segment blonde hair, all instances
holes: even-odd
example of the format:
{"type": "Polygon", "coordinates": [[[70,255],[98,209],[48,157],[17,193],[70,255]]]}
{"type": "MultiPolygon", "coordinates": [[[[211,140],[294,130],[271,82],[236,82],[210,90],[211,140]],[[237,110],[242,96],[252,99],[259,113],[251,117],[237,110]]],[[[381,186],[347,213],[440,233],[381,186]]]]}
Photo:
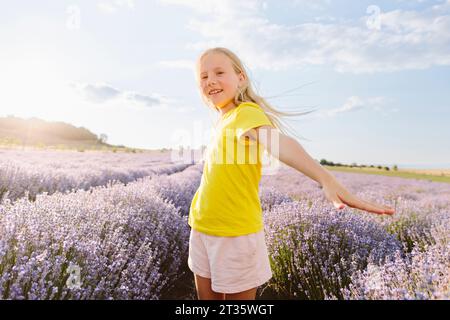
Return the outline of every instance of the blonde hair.
{"type": "MultiPolygon", "coordinates": [[[[223,47],[214,47],[203,52],[198,59],[197,64],[200,62],[203,57],[211,53],[221,53],[229,58],[236,73],[240,74],[241,72],[245,75],[246,83],[240,90],[237,90],[234,100],[234,104],[237,106],[244,102],[253,102],[260,106],[266,115],[275,127],[280,130],[283,134],[290,135],[298,137],[295,131],[284,121],[283,117],[290,117],[303,115],[316,111],[312,110],[304,112],[284,112],[276,109],[264,98],[256,93],[253,87],[247,71],[242,62],[235,53],[228,49],[223,47]]],[[[201,95],[205,104],[215,110],[218,111],[217,107],[212,104],[204,95],[201,95]]],[[[198,81],[198,74],[197,79],[198,81]]]]}

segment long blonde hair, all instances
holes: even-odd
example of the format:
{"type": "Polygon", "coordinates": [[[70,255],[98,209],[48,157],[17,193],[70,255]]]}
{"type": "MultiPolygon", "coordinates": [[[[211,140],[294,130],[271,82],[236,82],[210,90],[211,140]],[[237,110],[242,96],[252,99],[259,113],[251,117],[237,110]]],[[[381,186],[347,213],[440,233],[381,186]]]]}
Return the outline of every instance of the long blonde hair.
{"type": "MultiPolygon", "coordinates": [[[[252,102],[258,104],[275,127],[280,130],[283,134],[298,137],[297,133],[284,121],[283,117],[289,117],[305,115],[317,110],[313,110],[300,112],[284,112],[276,109],[263,97],[257,94],[253,88],[252,83],[248,75],[248,73],[242,62],[235,53],[228,49],[223,47],[214,47],[203,52],[198,59],[197,65],[205,55],[212,53],[221,53],[228,57],[232,63],[234,69],[237,74],[243,73],[245,75],[246,83],[240,90],[237,90],[234,100],[234,104],[237,106],[244,102],[252,102]]],[[[217,107],[212,104],[203,94],[201,96],[206,105],[217,111],[218,111],[217,107]]]]}

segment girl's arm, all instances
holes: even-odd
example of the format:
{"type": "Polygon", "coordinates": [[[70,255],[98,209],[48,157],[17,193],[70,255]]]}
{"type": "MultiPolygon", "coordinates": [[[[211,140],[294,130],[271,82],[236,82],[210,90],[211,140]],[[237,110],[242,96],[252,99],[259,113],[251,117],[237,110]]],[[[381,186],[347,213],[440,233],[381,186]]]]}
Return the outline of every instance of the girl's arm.
{"type": "Polygon", "coordinates": [[[321,185],[327,199],[331,201],[337,209],[342,209],[347,205],[354,208],[359,209],[378,214],[392,214],[395,212],[392,208],[363,200],[353,195],[341,184],[337,180],[332,174],[313,159],[296,140],[288,136],[269,126],[260,126],[243,134],[256,141],[259,141],[271,155],[277,158],[282,162],[301,172],[321,185]],[[271,139],[273,135],[276,139],[271,139]],[[273,144],[278,142],[278,146],[273,144]]]}

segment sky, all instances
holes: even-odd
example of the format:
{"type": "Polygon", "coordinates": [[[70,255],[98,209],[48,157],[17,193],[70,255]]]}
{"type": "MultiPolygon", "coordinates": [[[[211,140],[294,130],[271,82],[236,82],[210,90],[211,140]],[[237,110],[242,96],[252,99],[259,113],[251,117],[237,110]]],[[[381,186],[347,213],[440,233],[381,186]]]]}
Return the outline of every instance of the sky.
{"type": "Polygon", "coordinates": [[[160,0],[0,1],[0,116],[36,117],[50,121],[62,121],[87,128],[96,134],[107,134],[109,143],[138,148],[153,149],[183,145],[195,148],[208,143],[212,132],[211,127],[218,115],[203,103],[195,79],[195,61],[205,49],[218,46],[226,47],[236,53],[246,66],[254,88],[278,110],[317,110],[288,122],[302,138],[298,141],[312,157],[336,162],[426,168],[450,168],[450,0],[345,1],[341,0],[260,0],[160,0]]]}

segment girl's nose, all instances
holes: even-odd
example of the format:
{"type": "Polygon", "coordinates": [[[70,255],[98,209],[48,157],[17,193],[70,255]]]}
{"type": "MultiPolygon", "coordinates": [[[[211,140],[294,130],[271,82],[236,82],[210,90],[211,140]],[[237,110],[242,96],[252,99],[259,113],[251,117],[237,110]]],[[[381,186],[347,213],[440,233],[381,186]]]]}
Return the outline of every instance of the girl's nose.
{"type": "Polygon", "coordinates": [[[215,78],[211,77],[209,77],[207,81],[207,84],[210,85],[215,85],[216,83],[216,82],[215,78]]]}

